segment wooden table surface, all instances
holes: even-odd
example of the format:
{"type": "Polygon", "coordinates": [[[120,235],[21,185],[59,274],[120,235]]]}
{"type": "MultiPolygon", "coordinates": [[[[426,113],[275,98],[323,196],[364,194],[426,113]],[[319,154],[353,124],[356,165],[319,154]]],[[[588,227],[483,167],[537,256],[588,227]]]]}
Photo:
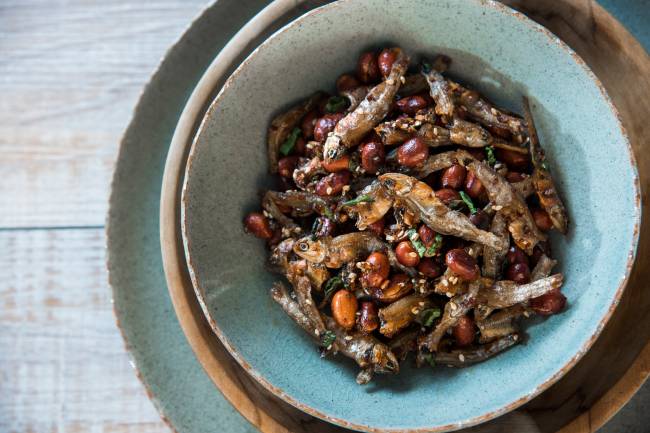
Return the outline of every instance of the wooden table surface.
{"type": "MultiPolygon", "coordinates": [[[[105,265],[104,230],[111,176],[120,137],[128,122],[139,94],[165,52],[209,1],[205,0],[107,0],[92,3],[81,0],[0,0],[0,432],[78,432],[144,433],[169,431],[148,399],[131,366],[113,316],[105,265]]],[[[650,386],[646,386],[602,431],[630,433],[644,432],[650,420],[650,386]]]]}

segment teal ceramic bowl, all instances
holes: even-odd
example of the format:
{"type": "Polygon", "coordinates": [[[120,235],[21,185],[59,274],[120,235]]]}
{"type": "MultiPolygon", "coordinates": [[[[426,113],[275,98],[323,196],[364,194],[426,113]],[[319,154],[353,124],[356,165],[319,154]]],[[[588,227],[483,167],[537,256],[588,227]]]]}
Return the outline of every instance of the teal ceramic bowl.
{"type": "Polygon", "coordinates": [[[446,431],[480,423],[520,406],[559,379],[586,353],[611,315],[624,288],[635,253],[640,213],[638,180],[632,152],[613,105],[595,76],[565,44],[524,16],[496,2],[473,0],[436,1],[422,0],[345,0],[316,9],[280,30],[250,55],[229,79],[205,116],[190,153],[183,192],[182,226],[189,268],[197,294],[216,334],[246,370],[272,392],[310,414],[353,429],[369,431],[446,431]],[[318,89],[330,89],[336,76],[353,68],[360,51],[396,43],[414,56],[420,53],[445,53],[453,58],[452,76],[477,88],[499,104],[521,113],[521,95],[530,97],[538,128],[572,222],[568,236],[552,238],[554,253],[565,276],[564,292],[570,304],[564,313],[527,325],[528,342],[484,363],[461,370],[442,368],[416,370],[406,363],[398,376],[378,376],[367,387],[355,384],[356,365],[342,357],[321,360],[314,344],[271,300],[268,291],[276,277],[265,270],[266,251],[263,242],[243,232],[241,221],[246,212],[260,207],[260,191],[273,185],[266,173],[265,133],[273,114],[318,89]]]}

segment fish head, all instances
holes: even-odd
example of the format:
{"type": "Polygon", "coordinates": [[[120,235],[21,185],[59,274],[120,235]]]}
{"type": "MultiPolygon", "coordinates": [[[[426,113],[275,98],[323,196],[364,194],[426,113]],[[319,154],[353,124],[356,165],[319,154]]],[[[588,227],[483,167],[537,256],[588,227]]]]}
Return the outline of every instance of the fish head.
{"type": "Polygon", "coordinates": [[[323,150],[323,155],[326,162],[328,163],[341,158],[346,152],[347,148],[343,145],[339,136],[335,134],[331,134],[327,139],[324,145],[323,150]]]}
{"type": "Polygon", "coordinates": [[[398,173],[387,173],[379,176],[380,183],[389,194],[396,197],[405,197],[412,191],[417,180],[416,179],[406,175],[398,173]]]}
{"type": "Polygon", "coordinates": [[[313,239],[310,235],[299,240],[294,244],[293,249],[294,253],[300,257],[314,263],[322,263],[325,259],[327,250],[325,245],[320,239],[313,239]]]}
{"type": "Polygon", "coordinates": [[[371,363],[372,363],[374,371],[381,373],[391,373],[395,374],[399,372],[399,362],[391,350],[385,344],[378,343],[373,346],[371,363]]]}

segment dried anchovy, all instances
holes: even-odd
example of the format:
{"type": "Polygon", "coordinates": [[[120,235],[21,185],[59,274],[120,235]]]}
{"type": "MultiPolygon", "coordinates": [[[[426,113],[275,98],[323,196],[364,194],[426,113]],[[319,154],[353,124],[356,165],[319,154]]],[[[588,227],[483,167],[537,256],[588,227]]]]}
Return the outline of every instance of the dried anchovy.
{"type": "Polygon", "coordinates": [[[280,114],[273,119],[269,128],[267,139],[268,153],[269,169],[272,174],[277,173],[278,165],[278,155],[280,146],[287,138],[291,130],[299,125],[302,118],[310,111],[315,108],[318,104],[326,95],[322,92],[317,92],[306,100],[295,106],[286,112],[280,114]]]}
{"type": "Polygon", "coordinates": [[[566,233],[568,225],[568,220],[566,210],[560,198],[550,173],[547,168],[545,161],[545,155],[538,138],[529,103],[527,98],[524,98],[524,105],[526,121],[527,122],[533,168],[533,173],[532,177],[534,187],[542,207],[548,214],[555,228],[562,233],[566,233]]]}

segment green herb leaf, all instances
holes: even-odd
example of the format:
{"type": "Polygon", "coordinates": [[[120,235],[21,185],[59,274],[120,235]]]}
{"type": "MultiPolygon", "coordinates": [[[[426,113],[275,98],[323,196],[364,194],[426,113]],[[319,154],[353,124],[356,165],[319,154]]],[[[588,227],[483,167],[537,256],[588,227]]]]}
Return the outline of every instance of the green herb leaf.
{"type": "Polygon", "coordinates": [[[334,292],[341,288],[345,286],[344,282],[340,276],[334,276],[325,283],[324,294],[325,299],[327,299],[334,294],[334,292]]]}
{"type": "Polygon", "coordinates": [[[423,359],[432,367],[435,367],[436,365],[434,355],[429,353],[430,354],[426,354],[422,355],[423,359]]]}
{"type": "Polygon", "coordinates": [[[325,106],[325,112],[330,113],[337,113],[343,111],[347,107],[348,103],[348,99],[344,97],[340,96],[334,96],[329,98],[325,106]]]}
{"type": "Polygon", "coordinates": [[[488,164],[492,167],[494,167],[497,161],[494,152],[494,148],[491,146],[487,146],[486,148],[485,146],[485,150],[487,157],[488,164]]]}
{"type": "Polygon", "coordinates": [[[367,194],[364,194],[360,195],[354,199],[346,201],[341,204],[342,207],[348,206],[352,206],[365,202],[374,202],[374,198],[367,194]]]}
{"type": "Polygon", "coordinates": [[[337,220],[336,219],[329,207],[324,207],[323,211],[322,211],[324,216],[333,221],[337,220]]]}
{"type": "Polygon", "coordinates": [[[325,348],[329,347],[335,342],[336,338],[336,337],[335,333],[329,330],[326,330],[320,337],[320,345],[325,348]]]}
{"type": "Polygon", "coordinates": [[[426,249],[426,246],[419,240],[419,236],[416,230],[415,229],[411,229],[406,232],[406,233],[413,246],[417,252],[419,256],[419,257],[423,257],[425,253],[426,249]]]}
{"type": "Polygon", "coordinates": [[[442,246],[443,239],[442,235],[438,234],[436,234],[433,244],[426,249],[424,253],[425,258],[426,257],[432,257],[436,255],[442,246]]]}
{"type": "Polygon", "coordinates": [[[475,214],[477,211],[477,209],[473,203],[470,197],[463,191],[459,193],[463,201],[467,206],[469,209],[471,214],[475,214]]]}
{"type": "Polygon", "coordinates": [[[426,309],[421,312],[416,319],[416,321],[425,327],[430,327],[434,324],[435,319],[441,316],[441,310],[437,307],[433,307],[435,308],[426,309]]]}
{"type": "Polygon", "coordinates": [[[301,129],[296,127],[291,132],[287,138],[282,144],[279,149],[280,153],[285,156],[289,155],[289,154],[293,149],[301,132],[301,129]]]}

